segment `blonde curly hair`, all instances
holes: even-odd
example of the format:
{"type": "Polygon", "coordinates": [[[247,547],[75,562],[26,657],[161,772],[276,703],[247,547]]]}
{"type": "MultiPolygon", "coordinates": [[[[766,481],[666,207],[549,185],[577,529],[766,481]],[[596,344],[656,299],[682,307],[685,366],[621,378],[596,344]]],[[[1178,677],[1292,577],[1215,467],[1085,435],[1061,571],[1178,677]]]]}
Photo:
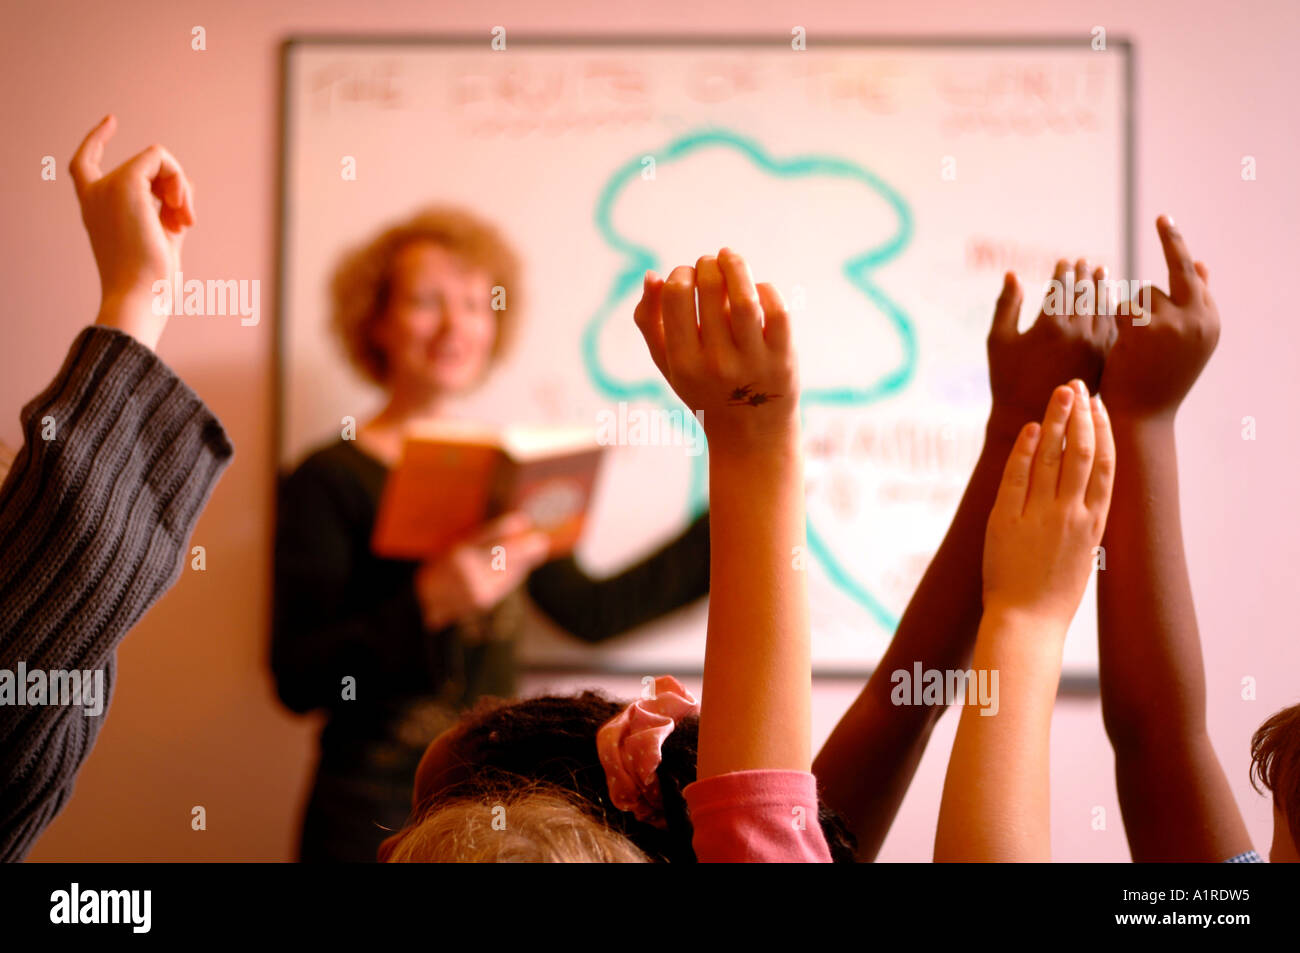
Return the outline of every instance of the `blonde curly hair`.
{"type": "Polygon", "coordinates": [[[375,340],[375,331],[388,307],[394,260],[403,249],[415,243],[429,242],[448,250],[470,266],[487,271],[492,286],[506,288],[508,308],[494,311],[497,329],[490,359],[494,362],[504,353],[514,335],[516,315],[520,314],[520,262],[514,250],[494,226],[463,209],[438,205],[421,210],[407,220],[392,225],[367,242],[348,251],[336,265],[331,284],[332,311],[331,324],[351,365],[367,380],[382,387],[388,382],[387,355],[375,340]]]}
{"type": "Polygon", "coordinates": [[[576,798],[550,786],[537,784],[507,793],[457,798],[435,807],[386,843],[380,852],[380,859],[387,862],[554,863],[649,863],[649,858],[627,838],[609,828],[580,804],[576,798]]]}

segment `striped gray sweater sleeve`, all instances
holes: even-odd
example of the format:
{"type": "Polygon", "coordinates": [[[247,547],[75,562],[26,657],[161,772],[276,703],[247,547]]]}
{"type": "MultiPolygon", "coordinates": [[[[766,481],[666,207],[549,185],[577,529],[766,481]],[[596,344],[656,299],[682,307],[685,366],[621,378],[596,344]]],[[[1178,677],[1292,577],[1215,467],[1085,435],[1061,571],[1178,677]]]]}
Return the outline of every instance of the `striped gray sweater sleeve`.
{"type": "Polygon", "coordinates": [[[0,489],[0,785],[0,860],[21,860],[70,797],[76,775],[99,733],[112,684],[117,644],[182,573],[189,536],[215,484],[234,454],[222,425],[197,395],[149,349],[123,332],[92,325],[77,335],[55,380],[20,412],[25,441],[0,489]],[[103,712],[89,715],[96,705],[82,693],[81,704],[60,704],[71,696],[67,677],[46,681],[43,704],[39,685],[50,673],[82,672],[82,688],[93,692],[96,671],[102,672],[103,712]]]}

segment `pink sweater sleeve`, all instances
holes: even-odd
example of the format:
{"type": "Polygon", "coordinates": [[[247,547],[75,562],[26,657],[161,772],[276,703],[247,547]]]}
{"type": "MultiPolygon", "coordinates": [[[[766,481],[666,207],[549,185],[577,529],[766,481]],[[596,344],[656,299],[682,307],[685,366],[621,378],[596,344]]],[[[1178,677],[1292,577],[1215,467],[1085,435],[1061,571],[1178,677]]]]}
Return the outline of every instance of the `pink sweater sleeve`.
{"type": "Polygon", "coordinates": [[[819,823],[816,781],[812,773],[786,770],[752,770],[725,774],[692,783],[683,792],[694,829],[693,846],[699,862],[831,862],[830,852],[819,823]]]}

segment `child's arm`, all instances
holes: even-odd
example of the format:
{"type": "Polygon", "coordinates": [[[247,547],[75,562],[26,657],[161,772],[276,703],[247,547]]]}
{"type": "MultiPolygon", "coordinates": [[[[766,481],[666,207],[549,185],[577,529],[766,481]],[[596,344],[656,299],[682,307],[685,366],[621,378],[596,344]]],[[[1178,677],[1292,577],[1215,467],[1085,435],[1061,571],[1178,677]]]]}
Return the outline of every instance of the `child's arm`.
{"type": "Polygon", "coordinates": [[[1183,551],[1174,432],[1175,412],[1215,347],[1219,333],[1219,315],[1207,287],[1208,272],[1193,259],[1172,223],[1162,218],[1157,224],[1170,274],[1170,295],[1151,289],[1150,324],[1136,326],[1121,318],[1119,338],[1108,356],[1101,389],[1112,415],[1121,462],[1115,485],[1112,517],[1104,541],[1107,568],[1099,575],[1098,598],[1102,715],[1114,751],[1120,808],[1134,861],[1221,861],[1249,849],[1250,840],[1206,730],[1205,681],[1196,619],[1183,551]]]}
{"type": "Polygon", "coordinates": [[[1086,587],[1093,554],[1105,524],[1115,464],[1115,449],[1103,406],[1097,399],[1090,403],[1083,383],[1055,391],[1041,426],[1027,424],[1012,451],[988,522],[983,569],[984,610],[974,650],[974,672],[993,691],[987,708],[969,704],[963,709],[945,783],[935,846],[936,861],[1050,861],[1049,748],[1051,714],[1059,679],[1066,630],[1086,587]]]}
{"type": "Polygon", "coordinates": [[[82,673],[80,698],[59,698],[60,703],[0,706],[0,861],[21,860],[70,797],[77,773],[98,736],[112,692],[117,644],[181,573],[189,536],[209,495],[234,452],[222,427],[196,394],[152,352],[168,317],[152,312],[151,283],[179,265],[180,234],[193,222],[187,182],[177,164],[163,149],[152,147],[105,176],[98,165],[113,126],[111,116],[90,133],[69,166],[101,276],[103,297],[97,325],[80,331],[56,379],[22,409],[25,442],[0,490],[0,670],[82,673]]]}
{"type": "Polygon", "coordinates": [[[690,410],[701,411],[710,451],[711,592],[698,748],[698,779],[752,769],[809,770],[811,757],[809,620],[805,575],[794,568],[797,548],[805,544],[797,375],[788,317],[777,293],[769,284],[755,287],[743,259],[724,248],[717,258],[701,257],[695,269],[679,266],[663,284],[649,274],[636,318],[658,367],[690,410]]]}
{"type": "MultiPolygon", "coordinates": [[[[1041,313],[1034,324],[1022,334],[1016,328],[1023,296],[1014,275],[1008,274],[995,310],[988,348],[993,405],[981,454],[949,530],[903,614],[893,640],[864,690],[836,727],[813,764],[826,801],[845,816],[858,839],[860,859],[874,860],[907,790],[942,707],[892,705],[893,671],[911,671],[916,661],[925,669],[964,670],[969,666],[981,610],[980,570],[986,524],[1007,456],[1022,425],[1037,419],[1055,387],[1077,377],[1094,390],[1099,380],[1104,352],[1113,334],[1113,320],[1041,313]]],[[[1074,269],[1080,284],[1090,275],[1087,262],[1079,260],[1074,269]]],[[[1069,266],[1061,260],[1053,277],[1063,280],[1069,266]]]]}

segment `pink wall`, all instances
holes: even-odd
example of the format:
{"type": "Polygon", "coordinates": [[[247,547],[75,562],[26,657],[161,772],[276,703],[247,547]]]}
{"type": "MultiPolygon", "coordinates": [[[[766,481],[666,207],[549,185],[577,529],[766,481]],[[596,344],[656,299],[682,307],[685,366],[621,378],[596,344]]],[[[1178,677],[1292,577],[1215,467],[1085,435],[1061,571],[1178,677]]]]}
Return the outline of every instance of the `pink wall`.
{"type": "MultiPolygon", "coordinates": [[[[1206,649],[1211,732],[1260,849],[1270,842],[1271,812],[1246,782],[1249,734],[1268,713],[1300,699],[1300,631],[1289,607],[1300,563],[1294,422],[1283,408],[1295,382],[1300,335],[1294,307],[1275,301],[1294,273],[1300,205],[1296,37],[1300,7],[1288,1],[1243,3],[1222,20],[1207,20],[1181,2],[823,4],[729,3],[591,4],[358,2],[161,4],[124,0],[115,4],[46,2],[6,10],[6,55],[0,67],[8,108],[0,146],[6,213],[0,239],[10,328],[0,360],[0,440],[18,441],[17,408],[47,382],[97,303],[97,279],[64,165],[85,131],[108,110],[118,113],[120,129],[107,159],[115,163],[157,139],[174,151],[195,183],[200,223],[186,243],[187,272],[262,280],[264,309],[274,294],[278,41],[289,32],[484,30],[501,23],[516,31],[787,32],[796,23],[821,32],[991,34],[1087,33],[1095,24],[1135,39],[1138,53],[1138,187],[1141,275],[1153,275],[1160,259],[1149,224],[1160,211],[1172,212],[1211,271],[1225,326],[1219,351],[1185,409],[1179,431],[1184,459],[1216,462],[1183,469],[1183,498],[1190,563],[1206,649]],[[59,160],[59,181],[42,182],[39,163],[46,153],[59,160]],[[1258,182],[1242,182],[1239,161],[1247,153],[1258,158],[1258,182]],[[190,29],[206,27],[207,52],[190,51],[190,29]],[[1240,440],[1241,417],[1257,418],[1258,440],[1240,440]],[[1258,700],[1240,699],[1245,676],[1258,680],[1258,700]]],[[[215,409],[233,437],[238,453],[194,534],[208,552],[207,574],[187,573],[125,643],[111,718],[78,783],[76,796],[36,849],[32,859],[289,859],[312,752],[313,727],[278,708],[266,669],[272,469],[272,319],[252,328],[194,318],[172,322],[161,352],[215,409]],[[209,830],[190,831],[190,808],[207,807],[209,830]]],[[[1061,859],[1126,860],[1107,748],[1095,700],[1065,700],[1058,706],[1054,730],[1054,840],[1061,859]],[[1092,806],[1108,809],[1108,830],[1091,830],[1092,806]]],[[[919,861],[929,857],[942,777],[956,719],[942,722],[882,857],[919,861]]],[[[856,687],[833,682],[817,687],[817,732],[824,737],[856,687]]]]}

